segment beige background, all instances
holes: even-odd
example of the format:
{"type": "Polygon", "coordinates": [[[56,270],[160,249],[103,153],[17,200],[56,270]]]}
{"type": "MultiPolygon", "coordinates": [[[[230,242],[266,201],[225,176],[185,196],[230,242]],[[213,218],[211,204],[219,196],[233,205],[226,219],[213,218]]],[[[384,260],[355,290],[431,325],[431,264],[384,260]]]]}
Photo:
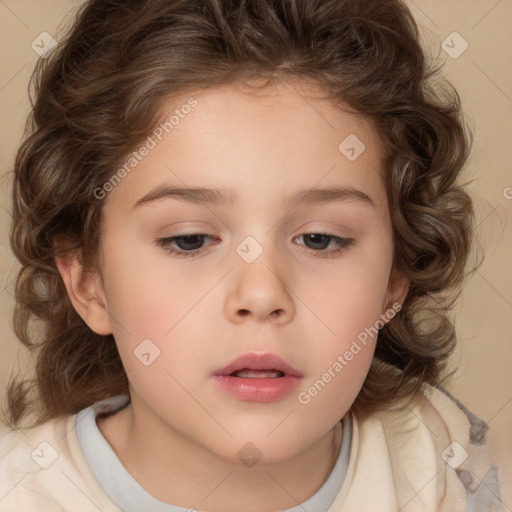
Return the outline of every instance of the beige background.
{"type": "MultiPolygon", "coordinates": [[[[417,0],[407,2],[420,25],[427,46],[435,55],[445,39],[455,52],[461,48],[462,40],[448,36],[456,30],[469,45],[466,51],[454,59],[442,50],[438,53],[445,62],[445,73],[459,92],[467,118],[475,133],[473,152],[468,167],[468,174],[475,179],[470,189],[476,204],[478,216],[478,234],[486,254],[484,263],[468,283],[455,312],[460,345],[452,363],[459,365],[459,370],[448,387],[464,403],[490,424],[494,442],[500,444],[500,454],[510,462],[512,458],[512,228],[512,39],[511,34],[512,0],[417,0]]],[[[38,56],[30,45],[40,33],[47,32],[59,40],[58,23],[68,18],[81,3],[75,0],[0,0],[0,49],[2,66],[0,73],[0,164],[3,177],[0,198],[0,349],[0,391],[2,395],[20,349],[9,325],[13,304],[12,294],[16,265],[8,245],[7,231],[9,222],[9,181],[6,175],[12,165],[16,149],[20,142],[29,105],[27,91],[29,77],[38,56]]],[[[512,489],[512,470],[502,476],[512,489]]],[[[512,498],[505,494],[506,510],[512,510],[512,498]]]]}

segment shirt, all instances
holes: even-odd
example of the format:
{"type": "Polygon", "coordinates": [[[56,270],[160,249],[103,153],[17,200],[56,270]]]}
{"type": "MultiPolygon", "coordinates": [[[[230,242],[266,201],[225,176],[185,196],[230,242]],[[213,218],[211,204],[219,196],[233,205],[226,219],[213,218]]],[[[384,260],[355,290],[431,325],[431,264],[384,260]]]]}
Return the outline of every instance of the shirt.
{"type": "MultiPolygon", "coordinates": [[[[487,444],[487,425],[442,388],[428,387],[420,402],[414,406],[377,412],[361,417],[349,412],[338,425],[342,425],[343,438],[337,460],[327,480],[311,498],[286,512],[423,512],[503,512],[499,473],[487,444]]],[[[183,512],[187,510],[156,500],[134,480],[103,437],[96,424],[96,415],[106,412],[114,412],[126,404],[129,397],[117,396],[96,403],[75,415],[57,418],[27,431],[0,429],[0,512],[37,512],[41,511],[106,512],[183,512]]]]}

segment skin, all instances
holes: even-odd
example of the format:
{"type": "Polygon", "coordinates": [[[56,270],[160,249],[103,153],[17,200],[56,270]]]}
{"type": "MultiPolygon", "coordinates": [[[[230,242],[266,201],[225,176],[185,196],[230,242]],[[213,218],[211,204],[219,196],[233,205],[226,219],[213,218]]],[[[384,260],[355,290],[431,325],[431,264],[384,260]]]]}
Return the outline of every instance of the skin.
{"type": "MultiPolygon", "coordinates": [[[[273,85],[262,94],[249,96],[233,84],[193,94],[198,104],[105,198],[100,270],[85,273],[75,255],[56,261],[74,307],[91,328],[98,333],[114,335],[130,384],[131,404],[118,413],[98,420],[100,430],[133,477],[155,498],[179,506],[214,512],[284,510],[310,498],[326,480],[339,453],[333,427],[348,412],[366,377],[376,344],[375,337],[305,406],[298,401],[298,393],[308,389],[349,348],[353,340],[407,293],[408,283],[392,270],[393,245],[391,224],[383,178],[381,141],[369,121],[338,109],[304,83],[285,82],[273,85]],[[277,353],[305,375],[297,391],[274,403],[246,402],[225,394],[212,380],[212,373],[246,351],[277,353]],[[238,198],[234,206],[197,204],[174,198],[163,198],[134,208],[135,202],[160,184],[230,188],[238,198]],[[314,204],[285,204],[282,196],[303,188],[349,185],[367,194],[375,205],[352,199],[314,204]],[[204,238],[202,252],[191,258],[180,258],[155,243],[160,238],[204,232],[215,238],[204,238]],[[332,237],[322,245],[307,244],[307,233],[325,233],[354,239],[354,243],[331,257],[321,257],[338,246],[332,237]],[[349,161],[337,148],[349,134],[356,134],[367,148],[355,161],[349,161]],[[254,238],[264,251],[249,265],[235,250],[248,235],[254,238]],[[151,339],[161,355],[146,367],[133,353],[143,339],[151,339]],[[262,458],[251,468],[242,464],[236,453],[250,441],[258,448],[262,458]]],[[[171,103],[162,114],[167,116],[191,97],[191,93],[171,103]]]]}

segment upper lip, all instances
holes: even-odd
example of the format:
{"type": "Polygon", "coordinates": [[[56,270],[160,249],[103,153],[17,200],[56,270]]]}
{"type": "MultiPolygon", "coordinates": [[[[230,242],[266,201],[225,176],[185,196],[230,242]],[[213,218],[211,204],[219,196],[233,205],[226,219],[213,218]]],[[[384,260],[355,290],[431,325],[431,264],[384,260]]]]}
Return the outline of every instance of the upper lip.
{"type": "Polygon", "coordinates": [[[301,377],[304,375],[295,368],[289,364],[276,354],[270,353],[256,354],[258,353],[245,353],[235,359],[226,366],[215,371],[214,376],[230,375],[234,372],[244,369],[259,370],[274,370],[279,371],[288,376],[301,377]]]}

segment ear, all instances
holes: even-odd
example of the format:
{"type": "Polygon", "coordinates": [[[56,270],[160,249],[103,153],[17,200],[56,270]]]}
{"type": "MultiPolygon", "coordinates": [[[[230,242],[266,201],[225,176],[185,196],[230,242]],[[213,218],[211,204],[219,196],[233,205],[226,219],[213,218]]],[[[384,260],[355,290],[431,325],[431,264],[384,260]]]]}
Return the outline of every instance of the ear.
{"type": "Polygon", "coordinates": [[[387,290],[383,301],[382,310],[383,313],[397,303],[402,306],[410,287],[410,281],[402,274],[398,272],[394,265],[389,277],[387,290]]]}
{"type": "Polygon", "coordinates": [[[77,312],[87,325],[96,333],[102,335],[107,335],[112,333],[110,317],[108,313],[105,294],[102,281],[99,272],[85,271],[82,262],[79,250],[70,250],[55,258],[56,265],[65,285],[70,301],[77,312]]]}

